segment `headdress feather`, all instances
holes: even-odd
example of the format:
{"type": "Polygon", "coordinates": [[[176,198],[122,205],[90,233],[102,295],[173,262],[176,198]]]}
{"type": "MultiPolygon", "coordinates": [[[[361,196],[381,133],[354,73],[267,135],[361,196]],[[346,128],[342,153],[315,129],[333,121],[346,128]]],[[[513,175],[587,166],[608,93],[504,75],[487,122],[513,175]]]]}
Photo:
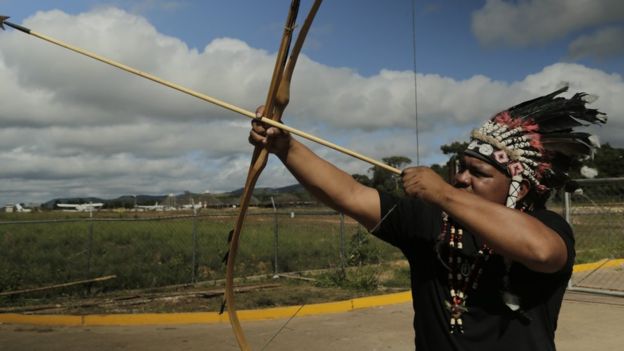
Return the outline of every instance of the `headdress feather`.
{"type": "MultiPolygon", "coordinates": [[[[579,165],[581,161],[593,156],[595,148],[599,146],[597,138],[589,133],[576,131],[575,128],[607,123],[607,116],[596,109],[586,108],[586,104],[595,101],[595,96],[584,93],[577,93],[568,99],[557,95],[568,91],[567,85],[549,94],[523,102],[497,114],[484,124],[480,129],[473,131],[472,138],[466,153],[486,160],[509,174],[516,184],[526,178],[540,193],[563,186],[569,180],[568,173],[571,167],[579,165]],[[500,152],[504,152],[508,157],[501,156],[500,152]]],[[[507,206],[515,207],[515,195],[511,189],[507,206]]]]}

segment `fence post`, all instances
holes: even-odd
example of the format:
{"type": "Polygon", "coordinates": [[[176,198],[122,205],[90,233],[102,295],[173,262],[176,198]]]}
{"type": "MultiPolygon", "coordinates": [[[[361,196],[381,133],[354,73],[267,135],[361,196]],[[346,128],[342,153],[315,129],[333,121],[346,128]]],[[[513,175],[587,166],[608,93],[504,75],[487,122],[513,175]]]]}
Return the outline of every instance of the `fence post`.
{"type": "MultiPolygon", "coordinates": [[[[570,225],[571,225],[570,210],[570,205],[571,195],[568,191],[564,191],[564,215],[566,222],[570,225]]],[[[569,277],[571,278],[568,281],[567,287],[572,289],[573,285],[573,277],[569,277]]]]}
{"type": "MultiPolygon", "coordinates": [[[[89,279],[91,276],[91,268],[93,240],[93,215],[91,210],[90,212],[88,228],[87,251],[87,258],[86,275],[86,279],[89,279]]],[[[85,284],[85,289],[87,294],[91,294],[92,283],[85,284]]]]}
{"type": "Polygon", "coordinates": [[[271,200],[274,212],[274,276],[275,278],[278,274],[278,244],[279,236],[278,219],[276,206],[273,197],[271,197],[271,200]]]}
{"type": "Polygon", "coordinates": [[[571,194],[568,192],[564,192],[564,206],[565,220],[569,223],[567,224],[571,224],[571,214],[570,216],[571,210],[571,194]]]}
{"type": "Polygon", "coordinates": [[[344,214],[340,212],[340,235],[339,233],[340,242],[339,247],[340,245],[340,262],[341,270],[343,270],[344,272],[345,266],[345,251],[344,253],[345,248],[345,244],[344,221],[344,214]]]}
{"type": "Polygon", "coordinates": [[[87,258],[86,277],[87,279],[91,277],[91,264],[92,258],[93,236],[93,226],[94,224],[92,218],[89,220],[88,233],[87,254],[87,258]]]}
{"type": "Polygon", "coordinates": [[[193,209],[192,232],[192,273],[191,282],[194,283],[197,281],[197,238],[197,210],[193,205],[193,209]]]}

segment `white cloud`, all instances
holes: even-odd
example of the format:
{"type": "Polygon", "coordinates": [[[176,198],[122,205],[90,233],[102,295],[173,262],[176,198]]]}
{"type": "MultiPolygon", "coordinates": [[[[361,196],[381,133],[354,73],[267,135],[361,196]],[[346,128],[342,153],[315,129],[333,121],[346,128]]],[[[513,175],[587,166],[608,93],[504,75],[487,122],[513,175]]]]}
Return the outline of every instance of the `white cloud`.
{"type": "Polygon", "coordinates": [[[179,1],[157,0],[141,0],[137,1],[133,1],[130,5],[133,13],[143,13],[154,10],[174,11],[183,7],[187,5],[186,1],[179,1]]]}
{"type": "Polygon", "coordinates": [[[595,32],[590,35],[583,35],[573,41],[569,46],[569,55],[571,59],[576,60],[583,58],[590,58],[603,59],[624,55],[624,27],[608,27],[595,32]]]}
{"type": "MultiPolygon", "coordinates": [[[[208,189],[215,191],[233,190],[242,186],[252,150],[247,141],[249,121],[230,112],[13,31],[0,32],[0,79],[3,83],[0,99],[0,195],[4,202],[44,201],[61,196],[96,196],[113,197],[125,194],[199,192],[208,189]]],[[[180,40],[159,33],[144,19],[110,7],[72,16],[56,11],[38,13],[25,22],[26,26],[215,97],[251,110],[263,102],[273,64],[273,55],[235,39],[223,38],[211,41],[202,51],[192,49],[180,40]]],[[[291,103],[285,114],[286,123],[377,159],[394,155],[404,155],[416,162],[416,121],[414,113],[413,73],[384,70],[376,75],[364,77],[348,69],[325,66],[302,55],[294,79],[291,103]]],[[[621,76],[578,65],[561,63],[548,66],[518,82],[508,83],[477,75],[462,81],[434,74],[418,75],[418,98],[421,163],[441,162],[440,145],[467,138],[469,131],[496,112],[519,102],[552,91],[563,81],[569,82],[573,90],[584,90],[601,96],[596,106],[613,116],[607,128],[598,129],[602,141],[624,148],[624,120],[616,114],[624,109],[624,83],[621,76]]],[[[282,186],[296,182],[278,161],[272,158],[259,182],[260,186],[282,186]]],[[[369,165],[319,146],[307,143],[316,151],[350,173],[365,173],[369,165]]]]}
{"type": "Polygon", "coordinates": [[[535,44],[543,44],[563,37],[580,30],[624,20],[624,2],[617,0],[531,0],[521,1],[487,0],[483,8],[473,13],[472,22],[472,30],[480,42],[485,45],[495,45],[499,44],[522,47],[535,44]]]}

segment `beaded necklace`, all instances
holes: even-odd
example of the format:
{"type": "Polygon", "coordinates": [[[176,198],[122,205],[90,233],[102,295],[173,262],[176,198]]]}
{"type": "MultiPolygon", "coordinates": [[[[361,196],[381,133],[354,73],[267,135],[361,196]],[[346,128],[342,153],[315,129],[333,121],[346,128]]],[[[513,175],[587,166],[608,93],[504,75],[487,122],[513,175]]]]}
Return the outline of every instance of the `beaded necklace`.
{"type": "Polygon", "coordinates": [[[442,240],[446,239],[448,233],[448,244],[449,248],[448,261],[448,283],[451,297],[450,301],[446,301],[446,306],[450,312],[450,333],[452,334],[456,332],[463,333],[463,323],[462,314],[468,311],[466,303],[470,289],[476,290],[478,286],[478,281],[483,272],[483,266],[489,259],[493,251],[484,244],[478,251],[476,256],[472,264],[463,261],[459,254],[463,249],[463,228],[457,226],[455,222],[450,219],[447,214],[443,212],[442,216],[443,222],[441,233],[442,240]]]}

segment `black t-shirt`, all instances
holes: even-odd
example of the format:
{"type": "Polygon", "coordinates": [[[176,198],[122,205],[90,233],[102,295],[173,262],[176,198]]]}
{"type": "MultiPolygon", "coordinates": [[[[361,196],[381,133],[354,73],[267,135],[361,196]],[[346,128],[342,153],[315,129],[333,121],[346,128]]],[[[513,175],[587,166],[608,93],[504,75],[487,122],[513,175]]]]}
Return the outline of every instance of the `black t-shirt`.
{"type": "MultiPolygon", "coordinates": [[[[417,350],[476,350],[480,351],[495,350],[555,350],[554,339],[558,315],[565,290],[572,271],[575,254],[572,230],[565,220],[556,213],[543,209],[529,213],[559,234],[567,246],[568,260],[564,268],[558,272],[549,274],[532,271],[521,264],[512,261],[508,275],[509,279],[508,290],[520,298],[521,311],[512,312],[504,303],[502,298],[503,284],[506,268],[503,258],[495,253],[484,265],[476,290],[469,290],[466,302],[467,311],[462,316],[464,333],[450,333],[450,313],[446,303],[450,298],[447,267],[448,245],[439,241],[441,229],[441,209],[417,199],[400,199],[380,192],[382,215],[387,215],[373,234],[401,249],[410,264],[413,305],[415,313],[414,322],[417,350]]],[[[478,247],[477,239],[465,232],[463,241],[465,260],[473,260],[478,247]]]]}

